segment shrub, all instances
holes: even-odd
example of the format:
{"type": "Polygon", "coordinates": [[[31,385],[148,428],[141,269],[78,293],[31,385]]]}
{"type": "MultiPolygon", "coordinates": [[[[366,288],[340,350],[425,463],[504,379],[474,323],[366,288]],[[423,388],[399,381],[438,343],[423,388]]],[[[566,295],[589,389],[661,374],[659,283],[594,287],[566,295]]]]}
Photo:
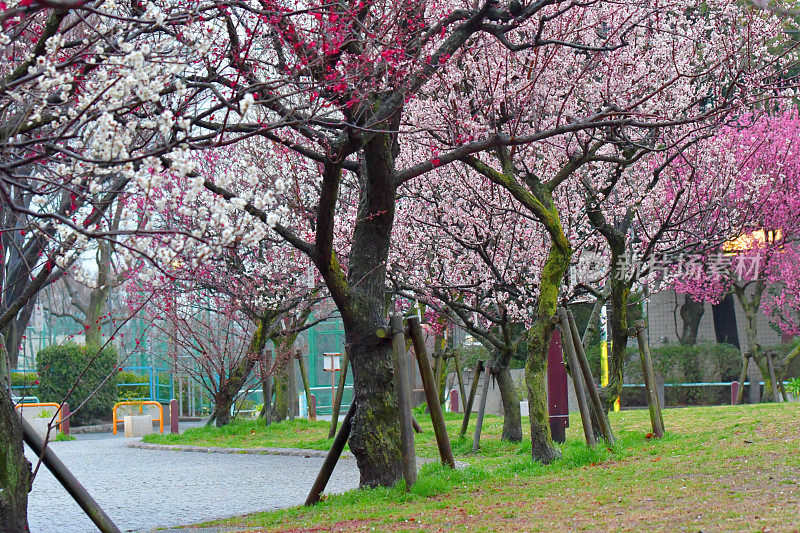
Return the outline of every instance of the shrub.
{"type": "Polygon", "coordinates": [[[786,387],[789,393],[793,395],[797,401],[800,401],[800,378],[794,378],[789,381],[786,387]]]}
{"type": "MultiPolygon", "coordinates": [[[[737,379],[741,368],[741,355],[736,348],[728,344],[708,343],[700,343],[688,346],[676,344],[665,345],[651,350],[651,354],[655,371],[661,375],[666,383],[728,382],[737,379]]],[[[667,405],[713,405],[723,403],[729,400],[729,389],[724,386],[703,386],[699,387],[668,387],[665,392],[667,405]]],[[[643,381],[638,350],[632,349],[625,366],[625,377],[627,382],[641,383],[643,381]]],[[[627,392],[622,396],[632,400],[635,392],[627,392]]]]}
{"type": "Polygon", "coordinates": [[[76,424],[88,424],[109,416],[117,395],[117,374],[116,370],[117,354],[113,347],[107,347],[94,358],[99,348],[92,346],[80,346],[73,343],[49,347],[40,351],[37,356],[37,369],[40,383],[38,389],[40,401],[61,403],[91,359],[95,358],[68,399],[70,407],[74,410],[99,387],[86,404],[70,418],[76,424]],[[110,379],[100,386],[104,379],[110,375],[110,379]]]}
{"type": "Polygon", "coordinates": [[[19,396],[34,396],[37,394],[38,380],[37,374],[32,372],[11,372],[9,375],[13,393],[19,396]]]}

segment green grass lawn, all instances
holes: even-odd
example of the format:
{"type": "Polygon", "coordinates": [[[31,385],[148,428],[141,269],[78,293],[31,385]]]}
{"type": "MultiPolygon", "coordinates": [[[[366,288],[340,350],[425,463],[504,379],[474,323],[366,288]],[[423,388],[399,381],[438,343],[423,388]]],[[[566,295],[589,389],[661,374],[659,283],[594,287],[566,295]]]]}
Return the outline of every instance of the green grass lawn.
{"type": "MultiPolygon", "coordinates": [[[[800,530],[800,403],[675,409],[663,412],[668,434],[662,440],[648,439],[649,421],[647,410],[612,413],[612,425],[619,440],[613,450],[601,445],[590,451],[583,443],[579,421],[572,418],[562,459],[545,467],[528,459],[529,444],[514,445],[498,442],[503,419],[487,417],[481,453],[471,454],[471,438],[452,442],[457,459],[470,465],[454,472],[435,463],[424,466],[410,493],[401,486],[331,495],[312,508],[295,508],[240,517],[205,524],[266,530],[368,530],[427,531],[432,530],[513,531],[589,530],[794,531],[800,530]]],[[[182,435],[148,437],[151,442],[247,447],[270,446],[326,447],[327,424],[299,420],[265,429],[243,423],[222,430],[204,429],[182,435]]],[[[418,415],[425,431],[416,437],[419,456],[435,457],[436,451],[431,425],[418,415]]],[[[458,416],[448,414],[448,429],[452,439],[458,433],[458,416]]]]}

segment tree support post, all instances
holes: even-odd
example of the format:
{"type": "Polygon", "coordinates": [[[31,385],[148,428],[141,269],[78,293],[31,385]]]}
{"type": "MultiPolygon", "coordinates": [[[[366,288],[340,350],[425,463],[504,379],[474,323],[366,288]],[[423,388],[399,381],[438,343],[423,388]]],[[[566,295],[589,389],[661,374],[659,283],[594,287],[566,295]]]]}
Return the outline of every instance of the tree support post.
{"type": "Polygon", "coordinates": [[[744,359],[743,362],[742,369],[738,383],[739,384],[735,399],[734,404],[737,405],[741,404],[742,400],[745,381],[747,378],[747,372],[751,353],[747,352],[743,354],[744,359]]]}
{"type": "Polygon", "coordinates": [[[328,438],[333,438],[336,433],[336,429],[345,386],[348,366],[348,355],[346,349],[342,356],[341,366],[338,385],[334,399],[333,398],[331,425],[329,431],[328,438]]]}
{"type": "Polygon", "coordinates": [[[414,441],[414,432],[412,424],[411,399],[407,365],[405,360],[406,352],[403,318],[399,315],[392,315],[390,319],[390,326],[392,333],[392,343],[394,354],[395,379],[398,393],[398,406],[400,419],[401,441],[401,446],[403,461],[403,472],[407,491],[415,483],[417,474],[414,441]]]}
{"type": "Polygon", "coordinates": [[[664,431],[663,420],[657,394],[655,388],[655,378],[647,340],[645,334],[646,328],[643,320],[635,321],[635,327],[629,330],[629,336],[636,336],[638,342],[641,362],[647,397],[653,433],[656,438],[662,438],[664,431]]]}
{"type": "Polygon", "coordinates": [[[460,438],[464,438],[467,431],[472,408],[479,384],[479,379],[484,367],[484,360],[478,360],[475,369],[470,389],[470,392],[465,406],[465,410],[460,433],[460,438]]]}
{"type": "Polygon", "coordinates": [[[293,421],[297,413],[295,408],[297,400],[296,373],[295,372],[294,357],[290,355],[288,362],[288,396],[289,420],[293,421]]]}
{"type": "Polygon", "coordinates": [[[769,374],[770,379],[772,383],[773,395],[773,401],[777,403],[781,402],[781,398],[780,391],[777,381],[776,374],[772,357],[770,352],[766,352],[765,355],[767,362],[769,374]]]}
{"type": "Polygon", "coordinates": [[[46,445],[26,419],[20,418],[25,443],[32,449],[37,456],[42,457],[42,461],[102,533],[121,533],[120,530],[63,463],[59,459],[50,447],[46,445]]]}
{"type": "Polygon", "coordinates": [[[299,349],[296,354],[299,367],[305,395],[306,395],[306,405],[309,406],[309,419],[316,420],[316,411],[312,419],[310,415],[311,395],[309,379],[302,352],[299,349]]]}
{"type": "Polygon", "coordinates": [[[419,368],[435,434],[442,462],[454,469],[455,464],[443,417],[441,406],[439,402],[438,385],[434,382],[421,325],[417,316],[408,317],[408,324],[419,368]]]}
{"type": "Polygon", "coordinates": [[[481,399],[477,415],[476,424],[473,441],[473,446],[472,448],[473,452],[477,452],[480,447],[480,438],[482,430],[482,425],[485,413],[486,403],[488,395],[490,379],[492,372],[492,368],[491,366],[486,369],[484,376],[484,380],[481,399]]]}
{"type": "Polygon", "coordinates": [[[570,326],[565,310],[558,307],[556,319],[560,326],[562,343],[562,347],[569,363],[569,368],[575,391],[586,442],[589,447],[594,447],[596,443],[590,415],[588,402],[586,398],[585,390],[580,368],[580,364],[578,362],[570,326]]]}
{"type": "Polygon", "coordinates": [[[343,420],[342,424],[326,457],[304,505],[309,506],[317,503],[328,482],[339,459],[350,434],[351,428],[351,421],[356,409],[356,402],[353,400],[343,420]]]}
{"type": "Polygon", "coordinates": [[[614,440],[607,416],[603,407],[595,384],[593,378],[578,329],[577,325],[571,310],[567,310],[566,313],[572,337],[573,347],[576,348],[576,355],[590,399],[604,439],[609,445],[613,444],[614,440]]]}

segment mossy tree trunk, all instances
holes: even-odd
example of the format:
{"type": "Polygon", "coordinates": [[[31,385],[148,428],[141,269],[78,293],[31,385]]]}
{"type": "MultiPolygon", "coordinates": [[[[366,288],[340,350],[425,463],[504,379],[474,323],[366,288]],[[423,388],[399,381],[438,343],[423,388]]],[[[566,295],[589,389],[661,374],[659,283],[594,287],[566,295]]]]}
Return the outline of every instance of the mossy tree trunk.
{"type": "Polygon", "coordinates": [[[392,134],[380,134],[374,136],[362,149],[360,198],[347,275],[347,285],[349,289],[349,306],[341,307],[349,360],[353,373],[354,397],[357,407],[353,418],[349,445],[357,460],[361,477],[361,487],[391,486],[402,477],[402,465],[397,398],[395,389],[392,344],[377,338],[376,331],[386,324],[385,293],[386,266],[395,212],[396,186],[393,181],[395,158],[397,154],[396,137],[392,134]]]}
{"type": "Polygon", "coordinates": [[[0,335],[0,530],[12,532],[23,532],[28,531],[27,517],[27,503],[28,495],[31,485],[31,465],[24,456],[22,430],[19,419],[14,409],[8,386],[8,377],[9,369],[7,364],[8,358],[3,343],[4,339],[0,335]]]}
{"type": "Polygon", "coordinates": [[[757,314],[760,307],[765,284],[762,280],[753,282],[752,294],[748,295],[746,289],[747,285],[734,285],[734,292],[741,305],[745,315],[745,335],[748,347],[748,351],[759,369],[764,382],[764,386],[761,397],[761,402],[780,402],[779,390],[773,381],[766,355],[758,339],[757,314]]]}
{"type": "MultiPolygon", "coordinates": [[[[610,270],[608,292],[609,311],[608,316],[611,333],[609,340],[611,345],[608,364],[608,383],[600,389],[599,394],[604,411],[601,415],[607,418],[615,403],[622,393],[624,368],[628,338],[628,301],[633,280],[625,269],[619,268],[624,262],[626,251],[626,234],[632,219],[632,211],[627,212],[619,224],[613,224],[607,221],[596,197],[590,197],[587,203],[587,217],[594,228],[598,230],[605,240],[610,250],[610,270]]],[[[595,435],[601,435],[596,412],[591,419],[595,435]]]]}
{"type": "Polygon", "coordinates": [[[527,336],[528,354],[525,367],[525,380],[529,403],[529,415],[531,431],[531,454],[534,459],[546,464],[559,457],[560,453],[554,445],[550,429],[546,390],[547,355],[554,326],[549,320],[556,314],[561,286],[572,256],[572,248],[564,232],[554,200],[553,194],[556,188],[592,158],[603,143],[596,143],[584,153],[571,158],[552,178],[544,182],[532,173],[518,169],[513,164],[506,150],[500,147],[496,154],[502,170],[497,170],[474,158],[470,158],[465,161],[477,171],[507,190],[543,225],[551,240],[550,248],[541,274],[538,299],[535,305],[536,314],[527,336]]]}
{"type": "Polygon", "coordinates": [[[549,319],[556,314],[559,292],[563,277],[568,267],[571,255],[570,247],[565,238],[552,242],[549,253],[542,272],[536,318],[528,333],[528,355],[525,368],[525,380],[528,395],[532,450],[532,458],[547,464],[560,457],[560,453],[554,445],[549,424],[549,415],[546,392],[547,355],[554,326],[549,319]]]}
{"type": "Polygon", "coordinates": [[[274,372],[272,377],[273,381],[272,388],[274,396],[271,411],[271,422],[280,422],[288,419],[289,407],[288,367],[288,362],[283,362],[274,372]]]}

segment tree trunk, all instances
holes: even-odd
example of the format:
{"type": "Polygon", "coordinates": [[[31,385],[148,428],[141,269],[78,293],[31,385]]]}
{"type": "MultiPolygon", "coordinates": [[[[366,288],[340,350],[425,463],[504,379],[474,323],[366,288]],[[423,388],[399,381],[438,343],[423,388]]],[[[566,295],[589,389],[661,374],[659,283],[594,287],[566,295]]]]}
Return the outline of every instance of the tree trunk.
{"type": "Polygon", "coordinates": [[[521,416],[519,400],[512,378],[508,364],[494,368],[496,380],[500,393],[503,405],[504,416],[502,436],[501,439],[512,442],[522,442],[522,436],[521,416]]]}
{"type": "MultiPolygon", "coordinates": [[[[230,423],[231,419],[231,407],[233,404],[234,397],[223,392],[214,396],[215,406],[211,418],[217,427],[221,427],[230,423]]],[[[227,391],[229,387],[226,386],[222,388],[227,391]]]]}
{"type": "Polygon", "coordinates": [[[260,374],[262,388],[263,400],[263,405],[258,417],[265,419],[265,425],[269,426],[272,420],[272,377],[269,370],[269,357],[265,351],[262,351],[260,358],[260,374]]]}
{"type": "Polygon", "coordinates": [[[270,419],[274,422],[280,422],[288,419],[289,409],[289,396],[288,373],[288,361],[279,367],[273,374],[273,389],[274,399],[271,410],[270,419]]]}
{"type": "Polygon", "coordinates": [[[759,309],[764,288],[764,281],[757,281],[754,286],[753,294],[748,297],[744,287],[736,286],[735,293],[741,305],[745,315],[745,333],[748,349],[762,376],[764,386],[761,397],[762,403],[780,401],[778,389],[772,379],[765,353],[758,340],[757,319],[757,313],[759,309]]]}
{"type": "Polygon", "coordinates": [[[29,299],[19,312],[15,318],[11,320],[3,333],[3,337],[5,340],[5,347],[7,351],[11,370],[16,370],[18,367],[18,360],[23,336],[29,324],[37,299],[36,297],[29,299]]]}
{"type": "Polygon", "coordinates": [[[262,319],[254,333],[247,352],[239,363],[230,373],[227,379],[220,383],[218,391],[214,398],[215,408],[209,421],[214,421],[217,427],[221,427],[231,422],[230,411],[234,401],[242,388],[248,380],[256,364],[259,360],[259,355],[266,345],[268,324],[262,319]]]}
{"type": "MultiPolygon", "coordinates": [[[[22,430],[18,416],[15,412],[9,390],[4,385],[0,387],[0,530],[12,532],[23,532],[28,531],[27,517],[27,499],[31,484],[31,465],[24,456],[22,430]]],[[[4,349],[0,346],[0,383],[6,383],[8,371],[6,364],[6,354],[4,349]]],[[[4,340],[0,336],[0,343],[4,340]]]]}
{"type": "Polygon", "coordinates": [[[546,393],[547,356],[549,349],[551,335],[554,327],[549,320],[556,314],[559,292],[563,277],[567,269],[572,251],[561,230],[559,223],[550,233],[552,241],[548,256],[542,271],[539,300],[537,306],[537,316],[528,333],[528,355],[525,368],[525,378],[529,402],[529,415],[531,431],[531,450],[532,458],[546,464],[560,457],[560,453],[554,446],[549,424],[549,416],[546,393]]]}
{"type": "Polygon", "coordinates": [[[680,344],[687,346],[692,346],[696,344],[700,322],[705,310],[703,302],[695,301],[689,294],[685,294],[684,302],[681,306],[680,310],[680,314],[682,321],[682,330],[679,340],[680,344]]]}
{"type": "Polygon", "coordinates": [[[392,486],[402,477],[402,459],[397,396],[395,387],[392,344],[379,339],[376,334],[378,328],[386,325],[385,296],[386,266],[395,211],[396,191],[393,183],[394,161],[396,148],[394,135],[381,134],[375,136],[365,145],[361,156],[360,199],[349,259],[347,277],[350,298],[345,307],[340,305],[344,326],[348,353],[353,375],[354,397],[357,407],[353,417],[349,446],[356,458],[360,472],[361,487],[392,486]]]}

